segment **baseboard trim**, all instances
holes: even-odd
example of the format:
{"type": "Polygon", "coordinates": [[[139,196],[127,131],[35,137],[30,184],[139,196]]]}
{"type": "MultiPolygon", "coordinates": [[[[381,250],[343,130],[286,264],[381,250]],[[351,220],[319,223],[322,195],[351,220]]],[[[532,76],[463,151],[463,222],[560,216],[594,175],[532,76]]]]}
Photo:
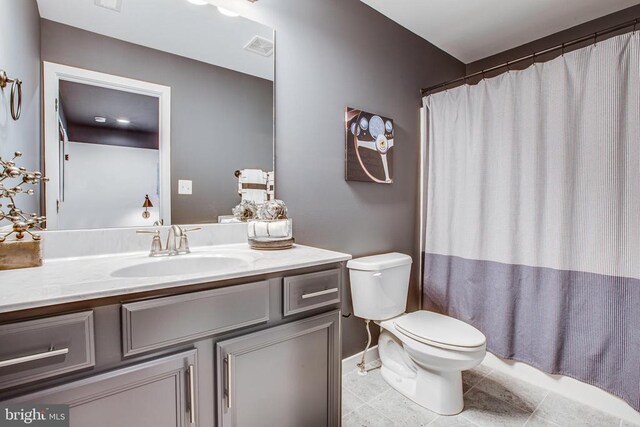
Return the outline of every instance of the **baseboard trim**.
{"type": "MultiPolygon", "coordinates": [[[[342,374],[348,373],[356,368],[362,357],[362,352],[353,355],[342,360],[342,374]]],[[[378,346],[376,345],[370,348],[367,352],[365,359],[365,363],[369,363],[375,361],[379,359],[378,346]]]]}
{"type": "Polygon", "coordinates": [[[518,379],[541,387],[553,392],[615,416],[636,424],[640,424],[640,413],[636,411],[625,401],[601,389],[566,376],[548,374],[522,362],[502,359],[488,352],[482,364],[487,367],[518,379]]]}

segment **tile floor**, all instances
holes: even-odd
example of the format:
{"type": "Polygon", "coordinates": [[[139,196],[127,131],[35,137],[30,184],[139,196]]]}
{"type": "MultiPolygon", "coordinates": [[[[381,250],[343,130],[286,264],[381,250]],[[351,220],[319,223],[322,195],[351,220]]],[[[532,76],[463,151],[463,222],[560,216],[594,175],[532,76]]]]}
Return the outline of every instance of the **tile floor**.
{"type": "Polygon", "coordinates": [[[371,371],[365,376],[359,376],[355,370],[344,373],[342,380],[342,423],[344,427],[413,426],[452,426],[457,427],[514,426],[540,427],[549,426],[572,427],[631,427],[632,424],[574,401],[527,383],[519,381],[499,372],[490,370],[483,366],[463,373],[463,382],[465,409],[460,415],[446,417],[436,414],[417,405],[394,390],[380,376],[379,362],[373,362],[369,367],[371,371]]]}

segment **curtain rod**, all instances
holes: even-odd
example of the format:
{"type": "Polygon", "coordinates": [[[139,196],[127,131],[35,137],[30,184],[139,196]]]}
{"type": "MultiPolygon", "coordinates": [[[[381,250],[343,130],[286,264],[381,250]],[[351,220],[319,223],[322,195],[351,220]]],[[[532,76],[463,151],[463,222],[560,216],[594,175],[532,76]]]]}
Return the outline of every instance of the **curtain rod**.
{"type": "Polygon", "coordinates": [[[508,61],[499,65],[495,66],[458,78],[447,81],[436,85],[421,89],[421,95],[424,96],[433,91],[459,82],[464,82],[468,79],[482,75],[488,72],[494,71],[524,61],[534,58],[534,63],[536,56],[545,54],[572,46],[586,41],[592,39],[596,44],[598,36],[603,36],[620,30],[633,25],[635,31],[636,27],[640,21],[640,17],[636,19],[610,27],[602,31],[598,31],[593,33],[552,47],[547,49],[535,52],[512,61],[508,61]]]}

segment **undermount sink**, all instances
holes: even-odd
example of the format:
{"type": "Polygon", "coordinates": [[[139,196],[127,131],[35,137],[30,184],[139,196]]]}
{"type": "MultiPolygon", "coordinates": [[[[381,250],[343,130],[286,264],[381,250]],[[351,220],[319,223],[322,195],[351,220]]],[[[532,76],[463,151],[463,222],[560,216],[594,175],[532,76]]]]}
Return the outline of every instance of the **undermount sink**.
{"type": "Polygon", "coordinates": [[[196,274],[201,273],[210,273],[220,270],[239,267],[246,266],[252,261],[251,257],[239,255],[215,254],[217,255],[202,255],[191,254],[187,255],[180,255],[172,257],[154,258],[139,264],[115,270],[111,275],[114,277],[126,277],[130,278],[145,277],[155,277],[196,274]]]}

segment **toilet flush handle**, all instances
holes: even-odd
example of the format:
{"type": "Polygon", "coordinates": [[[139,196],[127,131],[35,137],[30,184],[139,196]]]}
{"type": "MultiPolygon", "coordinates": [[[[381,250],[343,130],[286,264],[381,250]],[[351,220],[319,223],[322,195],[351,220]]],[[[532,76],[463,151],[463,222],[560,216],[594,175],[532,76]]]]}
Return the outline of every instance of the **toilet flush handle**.
{"type": "Polygon", "coordinates": [[[378,273],[374,273],[373,276],[374,277],[381,277],[382,275],[382,273],[380,272],[376,272],[378,273]]]}

